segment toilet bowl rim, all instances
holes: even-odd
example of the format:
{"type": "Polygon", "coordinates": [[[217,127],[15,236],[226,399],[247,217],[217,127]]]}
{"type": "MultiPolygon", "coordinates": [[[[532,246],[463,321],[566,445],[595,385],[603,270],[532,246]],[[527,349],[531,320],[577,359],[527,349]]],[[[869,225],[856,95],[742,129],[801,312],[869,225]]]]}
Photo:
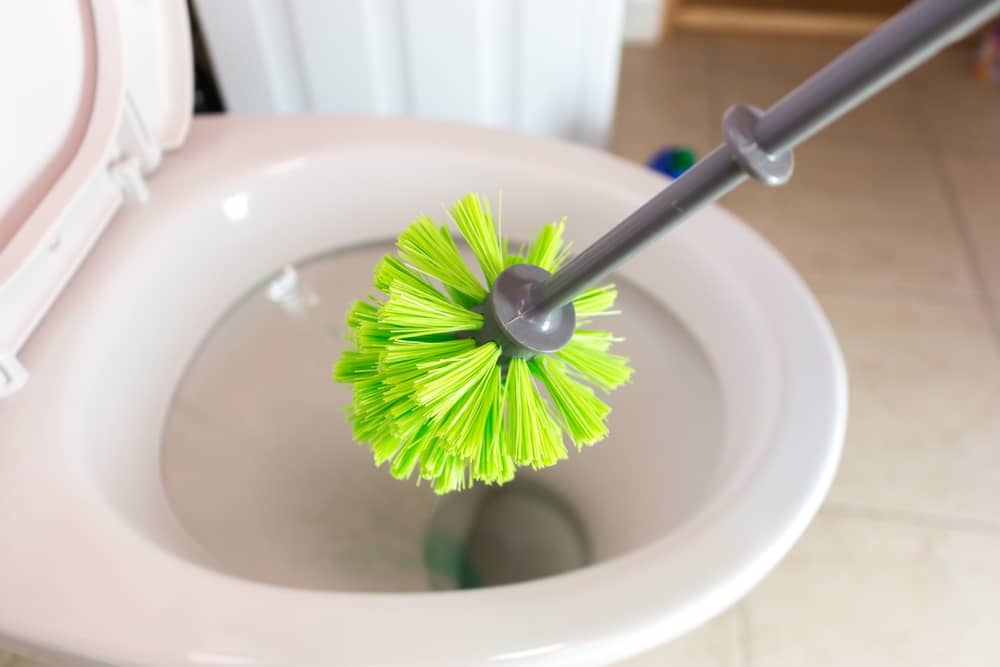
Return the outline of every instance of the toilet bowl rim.
{"type": "MultiPolygon", "coordinates": [[[[90,516],[90,524],[98,534],[113,535],[132,555],[146,559],[146,565],[156,572],[165,572],[162,568],[168,568],[177,575],[202,584],[233,592],[239,591],[241,595],[260,595],[262,600],[279,598],[292,599],[311,607],[318,598],[338,601],[338,604],[353,605],[364,599],[364,604],[381,604],[390,599],[394,604],[404,597],[411,601],[430,598],[406,596],[393,598],[391,594],[356,594],[295,591],[232,578],[199,568],[182,560],[169,564],[172,557],[163,553],[153,553],[157,550],[150,544],[141,545],[119,532],[124,526],[115,526],[87,503],[100,501],[94,498],[85,501],[87,492],[82,488],[66,488],[70,490],[65,499],[69,510],[69,503],[78,503],[78,510],[88,507],[95,512],[90,516]]],[[[700,605],[707,609],[711,606],[707,600],[719,600],[723,588],[728,590],[735,585],[748,588],[758,571],[766,571],[798,535],[814,512],[828,485],[837,458],[842,434],[835,425],[826,435],[829,440],[822,448],[830,454],[813,471],[814,479],[809,480],[814,496],[802,503],[798,512],[788,517],[786,522],[777,533],[757,540],[757,555],[738,572],[732,572],[730,578],[718,581],[716,586],[707,586],[692,604],[695,608],[700,605]]],[[[452,595],[433,594],[434,599],[448,599],[482,600],[484,596],[492,596],[501,611],[525,591],[544,596],[559,595],[558,590],[574,577],[581,588],[611,584],[609,577],[619,577],[623,585],[641,579],[636,591],[656,580],[655,560],[666,546],[657,543],[626,556],[582,571],[543,581],[489,591],[456,593],[452,595]],[[646,577],[640,577],[634,573],[647,566],[646,577]]],[[[520,136],[498,131],[484,131],[489,137],[488,142],[481,139],[480,131],[467,128],[449,129],[432,124],[420,124],[418,130],[430,127],[443,136],[450,135],[450,141],[466,143],[472,134],[477,141],[499,149],[498,142],[508,143],[530,141],[532,148],[537,150],[539,144],[544,145],[547,151],[559,154],[560,161],[565,161],[569,155],[574,159],[583,156],[588,162],[594,159],[590,152],[556,142],[535,139],[527,140],[520,136]]],[[[679,610],[657,617],[641,605],[635,605],[632,609],[620,608],[615,604],[608,604],[608,610],[620,612],[620,626],[633,628],[632,635],[641,628],[644,636],[654,633],[662,634],[664,627],[679,628],[696,618],[698,614],[689,614],[683,624],[673,617],[679,610]]],[[[842,422],[841,408],[836,403],[845,402],[846,384],[843,379],[842,365],[835,342],[827,360],[833,369],[833,376],[841,378],[834,382],[831,393],[835,403],[832,407],[830,420],[834,425],[842,422]]],[[[799,295],[807,306],[803,314],[816,322],[818,337],[832,339],[828,324],[806,290],[799,295]]],[[[142,658],[135,664],[184,664],[177,655],[172,655],[168,663],[150,655],[149,649],[136,645],[126,647],[142,658]]],[[[759,240],[750,240],[755,236],[735,220],[723,215],[737,231],[732,233],[743,236],[741,243],[764,243],[759,240]]],[[[638,173],[638,169],[620,163],[616,168],[633,172],[628,178],[635,182],[649,183],[655,176],[638,173]]],[[[40,643],[51,643],[52,637],[43,637],[38,634],[39,626],[23,626],[21,635],[35,637],[40,643]]],[[[4,634],[4,623],[12,618],[11,610],[0,606],[0,634],[4,634]]],[[[93,644],[91,653],[98,655],[121,652],[106,645],[99,647],[93,644]]],[[[247,131],[260,121],[246,123],[235,121],[230,125],[247,131]]],[[[584,637],[574,645],[573,650],[582,650],[588,643],[584,637]]],[[[599,162],[604,166],[615,161],[603,155],[599,162]]],[[[91,593],[100,595],[100,587],[91,587],[91,593]]],[[[96,642],[83,640],[79,635],[75,639],[91,645],[96,642]]],[[[328,128],[337,128],[336,121],[330,121],[328,128]]],[[[278,122],[277,126],[288,128],[290,124],[278,122]]],[[[79,512],[66,512],[70,516],[79,516],[79,512]]],[[[356,119],[345,121],[349,124],[360,122],[356,119]]],[[[369,132],[385,127],[369,127],[369,132]]],[[[4,570],[0,566],[0,577],[4,570]]],[[[187,664],[198,664],[189,660],[187,664]]]]}

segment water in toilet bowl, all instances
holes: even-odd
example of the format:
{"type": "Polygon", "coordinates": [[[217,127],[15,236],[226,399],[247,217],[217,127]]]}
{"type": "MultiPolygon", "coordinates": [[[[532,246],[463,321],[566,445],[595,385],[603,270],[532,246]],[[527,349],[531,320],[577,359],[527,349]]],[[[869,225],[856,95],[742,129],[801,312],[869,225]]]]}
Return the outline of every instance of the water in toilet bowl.
{"type": "Polygon", "coordinates": [[[506,584],[556,574],[620,555],[668,533],[711,488],[723,455],[720,389],[708,360],[682,323],[642,290],[617,277],[622,312],[615,332],[627,337],[622,349],[640,369],[632,383],[612,396],[611,437],[600,446],[577,453],[555,468],[531,473],[500,489],[485,488],[440,498],[426,485],[396,481],[371,465],[369,450],[352,442],[341,406],[349,404],[349,388],[330,382],[330,368],[343,346],[343,315],[350,300],[367,289],[371,266],[390,247],[381,245],[332,252],[275,272],[222,315],[191,360],[172,401],[162,437],[161,474],[171,508],[188,534],[205,549],[216,568],[231,574],[278,585],[342,591],[421,591],[506,584]]]}
{"type": "Polygon", "coordinates": [[[439,590],[477,588],[528,581],[573,570],[589,564],[592,558],[591,546],[585,523],[566,499],[539,481],[522,477],[502,486],[478,486],[463,494],[453,494],[442,499],[430,519],[425,536],[424,557],[432,589],[439,590]]]}

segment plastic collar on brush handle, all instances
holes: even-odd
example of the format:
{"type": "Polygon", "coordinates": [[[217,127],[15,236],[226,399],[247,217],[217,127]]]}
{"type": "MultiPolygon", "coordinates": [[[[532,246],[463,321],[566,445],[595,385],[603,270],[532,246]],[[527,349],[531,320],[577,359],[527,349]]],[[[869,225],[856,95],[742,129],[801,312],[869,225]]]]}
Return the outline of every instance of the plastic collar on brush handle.
{"type": "Polygon", "coordinates": [[[1000,0],[918,0],[851,48],[765,112],[747,107],[729,109],[723,124],[726,141],[670,185],[532,291],[532,298],[525,311],[537,315],[566,304],[648,243],[699,208],[725,194],[750,175],[770,185],[783,184],[791,173],[792,161],[789,150],[940,51],[944,47],[966,35],[1000,11],[1000,0]]]}
{"type": "Polygon", "coordinates": [[[501,272],[485,302],[475,309],[484,315],[483,329],[473,332],[472,336],[479,345],[491,340],[501,347],[501,359],[505,361],[514,358],[531,358],[541,353],[551,353],[557,351],[567,344],[575,331],[576,324],[575,311],[571,303],[554,309],[532,313],[526,312],[526,304],[532,301],[532,291],[551,275],[540,267],[529,264],[514,264],[501,272]]]}

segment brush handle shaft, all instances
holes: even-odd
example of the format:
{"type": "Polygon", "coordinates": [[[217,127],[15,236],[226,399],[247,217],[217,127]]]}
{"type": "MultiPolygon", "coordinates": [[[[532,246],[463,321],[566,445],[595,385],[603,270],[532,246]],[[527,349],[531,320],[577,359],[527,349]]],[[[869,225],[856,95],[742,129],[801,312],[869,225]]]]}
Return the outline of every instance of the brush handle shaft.
{"type": "Polygon", "coordinates": [[[639,249],[707,203],[714,201],[752,175],[774,186],[785,182],[791,173],[791,156],[788,151],[939,52],[942,48],[966,35],[1000,11],[1000,0],[917,0],[762,113],[745,107],[731,109],[722,125],[728,139],[635,212],[534,289],[526,312],[546,312],[564,305],[591,286],[639,249]]]}
{"type": "Polygon", "coordinates": [[[531,294],[531,304],[525,310],[539,313],[548,312],[569,302],[663,232],[681,221],[702,205],[714,201],[747,179],[748,175],[727,146],[719,146],[648,201],[539,285],[531,294]]]}

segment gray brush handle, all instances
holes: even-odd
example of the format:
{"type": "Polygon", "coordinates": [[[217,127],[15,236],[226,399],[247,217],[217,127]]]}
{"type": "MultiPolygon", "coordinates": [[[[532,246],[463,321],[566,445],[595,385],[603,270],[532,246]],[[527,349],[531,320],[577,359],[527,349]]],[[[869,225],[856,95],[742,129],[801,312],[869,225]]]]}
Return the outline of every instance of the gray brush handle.
{"type": "Polygon", "coordinates": [[[782,185],[791,176],[793,161],[789,150],[806,139],[991,18],[1000,12],[1000,0],[917,0],[764,112],[744,105],[728,109],[723,120],[724,142],[617,226],[532,290],[524,314],[550,312],[565,304],[606,275],[637,250],[705,204],[716,200],[751,176],[770,185],[782,185]]]}

